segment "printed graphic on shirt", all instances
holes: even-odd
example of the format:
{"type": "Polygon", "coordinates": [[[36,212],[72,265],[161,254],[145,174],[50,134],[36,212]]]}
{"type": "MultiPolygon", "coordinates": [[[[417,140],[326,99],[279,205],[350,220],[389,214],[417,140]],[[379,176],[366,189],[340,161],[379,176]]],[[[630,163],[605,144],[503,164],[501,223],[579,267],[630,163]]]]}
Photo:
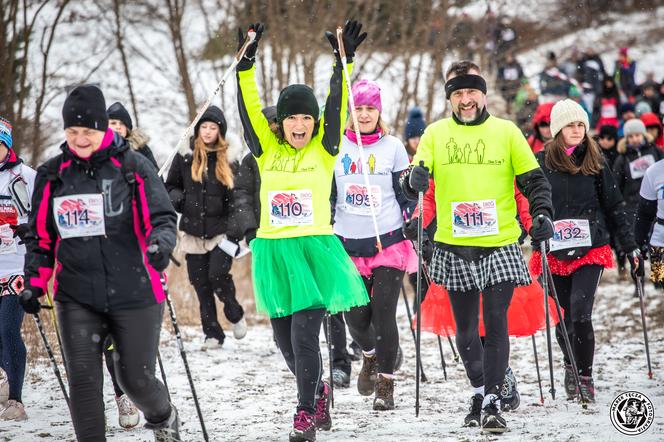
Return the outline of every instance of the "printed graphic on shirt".
{"type": "Polygon", "coordinates": [[[14,234],[9,224],[0,224],[0,255],[5,254],[13,254],[17,253],[17,246],[16,242],[14,238],[14,234]]]}
{"type": "Polygon", "coordinates": [[[267,164],[266,171],[273,171],[293,173],[312,171],[316,169],[316,165],[310,165],[310,167],[302,168],[300,166],[305,153],[305,149],[298,149],[294,151],[290,151],[284,148],[275,151],[274,156],[272,159],[271,163],[267,164]]]}
{"type": "Polygon", "coordinates": [[[496,200],[481,200],[479,201],[457,202],[452,202],[452,232],[454,237],[469,237],[495,235],[499,233],[499,229],[496,200]]]}
{"type": "Polygon", "coordinates": [[[550,250],[554,251],[580,247],[590,247],[592,244],[589,222],[587,219],[563,219],[554,222],[554,236],[550,241],[550,250]]]}
{"type": "Polygon", "coordinates": [[[450,137],[445,145],[442,165],[451,164],[465,164],[488,165],[503,165],[505,162],[505,158],[486,158],[487,146],[483,139],[479,138],[474,145],[466,142],[463,146],[456,142],[454,137],[450,137]]]}
{"type": "Polygon", "coordinates": [[[656,162],[654,157],[652,154],[648,154],[634,160],[629,163],[631,178],[634,179],[638,179],[643,178],[647,169],[656,162]]]}
{"type": "Polygon", "coordinates": [[[269,192],[268,197],[270,204],[270,225],[275,226],[284,226],[313,225],[314,221],[313,203],[312,190],[286,190],[284,191],[273,191],[269,192]]]}
{"type": "Polygon", "coordinates": [[[363,165],[361,158],[358,154],[354,160],[346,151],[339,161],[343,168],[343,175],[363,174],[366,168],[366,172],[370,175],[389,175],[392,170],[386,167],[382,169],[378,167],[376,157],[372,152],[365,160],[366,166],[363,165]]]}
{"type": "Polygon", "coordinates": [[[14,204],[9,196],[0,196],[0,224],[9,224],[14,225],[18,224],[18,213],[14,204]]]}
{"type": "Polygon", "coordinates": [[[62,239],[105,235],[104,204],[102,194],[78,194],[54,198],[53,203],[54,218],[59,232],[62,239]]]}
{"type": "MultiPolygon", "coordinates": [[[[362,184],[346,183],[344,187],[344,192],[345,210],[353,214],[365,216],[373,216],[369,202],[369,192],[367,187],[362,184]]],[[[380,214],[381,208],[381,187],[378,185],[371,185],[371,195],[373,203],[373,213],[376,215],[380,214]]]]}

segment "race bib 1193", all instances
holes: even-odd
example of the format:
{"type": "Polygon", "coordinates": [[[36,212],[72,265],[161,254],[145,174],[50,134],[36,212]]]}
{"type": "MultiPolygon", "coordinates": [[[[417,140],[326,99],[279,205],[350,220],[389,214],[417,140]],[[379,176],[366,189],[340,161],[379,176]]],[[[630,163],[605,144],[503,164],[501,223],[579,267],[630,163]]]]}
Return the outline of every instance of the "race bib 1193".
{"type": "Polygon", "coordinates": [[[65,239],[69,238],[105,235],[105,227],[103,197],[101,194],[79,194],[53,198],[53,205],[54,218],[61,238],[65,239]]]}
{"type": "Polygon", "coordinates": [[[499,234],[499,230],[497,209],[495,200],[478,200],[480,201],[456,202],[452,202],[452,232],[454,237],[471,237],[495,235],[499,234]]]}
{"type": "MultiPolygon", "coordinates": [[[[371,208],[369,202],[369,193],[367,187],[361,184],[346,183],[344,187],[344,194],[345,208],[348,213],[365,216],[371,216],[371,208]]],[[[379,215],[381,208],[381,188],[377,185],[372,185],[371,190],[373,202],[373,206],[374,214],[379,215]]]]}
{"type": "Polygon", "coordinates": [[[314,221],[312,194],[312,190],[286,190],[284,191],[272,191],[268,193],[268,199],[270,206],[270,212],[269,217],[271,226],[286,226],[313,225],[314,221]]]}

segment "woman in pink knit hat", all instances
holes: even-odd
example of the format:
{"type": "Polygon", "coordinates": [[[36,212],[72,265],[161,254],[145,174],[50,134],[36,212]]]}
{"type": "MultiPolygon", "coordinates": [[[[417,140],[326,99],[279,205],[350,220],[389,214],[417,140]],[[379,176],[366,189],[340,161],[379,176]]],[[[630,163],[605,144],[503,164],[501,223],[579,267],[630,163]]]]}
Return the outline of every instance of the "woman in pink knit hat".
{"type": "Polygon", "coordinates": [[[353,119],[349,118],[349,125],[342,140],[340,151],[335,168],[335,181],[331,200],[335,202],[334,229],[363,278],[370,297],[370,305],[353,308],[345,314],[351,335],[363,350],[363,364],[357,383],[359,393],[366,396],[375,395],[373,410],[394,409],[394,374],[399,344],[396,316],[396,307],[405,271],[416,271],[417,259],[411,242],[405,238],[402,230],[403,220],[402,212],[406,202],[397,178],[410,164],[403,142],[391,135],[381,116],[382,107],[380,88],[374,81],[361,80],[352,87],[358,128],[353,127],[353,119]],[[376,225],[383,250],[377,248],[376,225]],[[357,137],[355,129],[359,129],[361,141],[357,137]],[[368,187],[364,176],[368,174],[368,187]]]}

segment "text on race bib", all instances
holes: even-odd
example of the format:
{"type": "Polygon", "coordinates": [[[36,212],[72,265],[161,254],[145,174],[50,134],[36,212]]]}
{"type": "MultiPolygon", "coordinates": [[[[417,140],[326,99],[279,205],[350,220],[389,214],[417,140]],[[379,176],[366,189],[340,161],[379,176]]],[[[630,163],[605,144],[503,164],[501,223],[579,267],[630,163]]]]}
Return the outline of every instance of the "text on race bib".
{"type": "Polygon", "coordinates": [[[656,162],[654,156],[650,154],[648,154],[634,160],[629,163],[631,178],[634,179],[639,179],[644,177],[646,171],[650,166],[656,162]]]}
{"type": "Polygon", "coordinates": [[[563,219],[554,221],[554,237],[549,241],[551,251],[561,250],[579,247],[588,247],[592,245],[592,241],[590,229],[589,221],[585,219],[563,219]]]}
{"type": "Polygon", "coordinates": [[[14,233],[9,224],[2,224],[0,227],[0,255],[7,254],[13,254],[17,253],[17,244],[14,237],[14,233]]]}
{"type": "MultiPolygon", "coordinates": [[[[349,213],[364,216],[371,216],[371,208],[369,202],[369,193],[367,188],[365,185],[352,183],[346,183],[344,187],[344,194],[345,210],[349,213]]],[[[371,188],[374,214],[377,215],[380,213],[382,200],[381,195],[381,188],[377,185],[372,185],[371,188]]]]}
{"type": "Polygon", "coordinates": [[[53,198],[53,214],[61,239],[105,235],[105,225],[103,199],[102,194],[80,194],[53,198]]]}
{"type": "Polygon", "coordinates": [[[499,234],[499,229],[497,209],[495,200],[478,200],[480,201],[456,202],[452,202],[452,232],[454,237],[471,237],[495,235],[499,234]]]}
{"type": "Polygon", "coordinates": [[[270,210],[269,217],[271,226],[286,226],[313,225],[314,219],[312,190],[285,190],[283,191],[272,191],[268,193],[269,208],[270,210]]]}

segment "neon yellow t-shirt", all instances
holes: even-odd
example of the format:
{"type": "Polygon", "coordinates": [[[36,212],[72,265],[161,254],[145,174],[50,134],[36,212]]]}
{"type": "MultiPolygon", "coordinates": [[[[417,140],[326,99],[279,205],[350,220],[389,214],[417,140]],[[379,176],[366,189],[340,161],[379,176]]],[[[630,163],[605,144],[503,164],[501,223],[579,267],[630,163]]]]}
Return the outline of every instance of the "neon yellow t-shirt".
{"type": "MultiPolygon", "coordinates": [[[[261,105],[254,77],[255,68],[237,72],[242,101],[254,133],[262,149],[262,154],[256,158],[261,178],[260,196],[261,208],[260,226],[256,237],[272,239],[317,235],[332,235],[330,196],[336,156],[329,153],[324,147],[325,125],[324,116],[320,120],[319,131],[304,148],[296,149],[285,142],[281,142],[270,129],[267,121],[261,111],[261,105]]],[[[342,93],[340,111],[339,143],[344,129],[347,113],[347,89],[345,75],[342,74],[342,93]]],[[[352,71],[352,64],[348,64],[349,70],[352,71]]]]}
{"type": "Polygon", "coordinates": [[[459,125],[451,118],[439,120],[426,128],[413,161],[414,166],[423,161],[435,181],[437,228],[434,241],[452,245],[483,247],[499,247],[517,242],[521,231],[516,219],[516,204],[514,196],[514,176],[526,173],[539,167],[535,157],[520,130],[510,121],[490,116],[484,123],[474,126],[459,125]]]}

